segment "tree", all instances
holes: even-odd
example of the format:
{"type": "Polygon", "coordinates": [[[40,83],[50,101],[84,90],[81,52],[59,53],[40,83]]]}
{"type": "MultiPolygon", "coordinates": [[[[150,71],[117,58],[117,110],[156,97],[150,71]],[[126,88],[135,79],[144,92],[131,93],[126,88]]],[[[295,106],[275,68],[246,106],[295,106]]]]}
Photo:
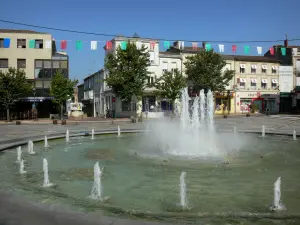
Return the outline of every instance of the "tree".
{"type": "Polygon", "coordinates": [[[226,61],[222,57],[220,54],[216,53],[212,51],[203,51],[191,56],[186,57],[187,61],[184,64],[186,68],[186,73],[188,77],[188,80],[192,82],[196,90],[205,89],[210,89],[213,91],[224,91],[229,84],[230,80],[234,77],[236,71],[227,69],[223,71],[224,66],[226,65],[226,61]]]}
{"type": "Polygon", "coordinates": [[[163,97],[168,98],[171,100],[173,112],[174,112],[174,104],[176,99],[180,97],[181,91],[181,90],[187,86],[187,81],[186,77],[184,77],[178,69],[173,70],[175,71],[164,71],[161,77],[159,77],[156,81],[153,86],[157,89],[158,94],[163,97]]]}
{"type": "Polygon", "coordinates": [[[127,102],[127,103],[131,101],[132,96],[136,96],[140,100],[146,86],[146,81],[150,73],[147,68],[150,66],[149,55],[147,48],[143,45],[139,50],[134,43],[128,42],[126,50],[122,50],[120,46],[116,49],[116,54],[112,53],[108,54],[105,60],[105,68],[108,72],[108,75],[105,80],[108,86],[112,88],[113,92],[123,101],[127,102]]]}
{"type": "Polygon", "coordinates": [[[6,109],[7,113],[7,118],[8,122],[10,119],[10,115],[9,111],[10,109],[15,103],[19,98],[24,97],[24,95],[32,90],[32,86],[27,82],[25,72],[22,70],[13,68],[9,68],[7,72],[4,72],[0,71],[0,102],[2,106],[6,109]]]}
{"type": "Polygon", "coordinates": [[[53,101],[58,104],[60,105],[61,113],[61,119],[63,119],[63,103],[65,102],[73,96],[74,91],[74,87],[77,85],[78,81],[79,80],[73,80],[73,81],[67,78],[63,75],[62,71],[58,70],[54,75],[51,80],[50,90],[50,94],[53,98],[54,97],[53,101]]]}

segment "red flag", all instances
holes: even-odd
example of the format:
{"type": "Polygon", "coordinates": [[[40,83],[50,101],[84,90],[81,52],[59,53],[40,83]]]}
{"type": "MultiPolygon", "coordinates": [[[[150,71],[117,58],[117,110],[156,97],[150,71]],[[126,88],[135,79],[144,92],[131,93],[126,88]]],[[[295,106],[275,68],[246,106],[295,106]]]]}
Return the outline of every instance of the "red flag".
{"type": "Polygon", "coordinates": [[[197,50],[198,48],[198,43],[194,42],[192,44],[192,48],[193,50],[197,50]]]}
{"type": "Polygon", "coordinates": [[[268,50],[270,50],[270,54],[273,55],[274,55],[274,48],[272,47],[268,50]]]}
{"type": "Polygon", "coordinates": [[[153,50],[154,50],[155,46],[155,42],[154,41],[150,41],[150,49],[153,50]]]}
{"type": "Polygon", "coordinates": [[[237,46],[236,45],[232,45],[232,52],[235,53],[236,53],[237,46]]]}
{"type": "Polygon", "coordinates": [[[106,41],[106,50],[111,50],[112,48],[112,42],[110,41],[106,41]]]}
{"type": "Polygon", "coordinates": [[[61,49],[64,50],[67,48],[67,41],[66,40],[62,40],[61,43],[61,49]]]}

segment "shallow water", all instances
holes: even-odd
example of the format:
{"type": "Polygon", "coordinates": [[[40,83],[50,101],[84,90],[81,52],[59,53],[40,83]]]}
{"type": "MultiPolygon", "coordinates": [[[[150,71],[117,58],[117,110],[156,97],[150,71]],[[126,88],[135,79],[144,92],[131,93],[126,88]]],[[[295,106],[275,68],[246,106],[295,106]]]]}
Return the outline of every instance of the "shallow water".
{"type": "MultiPolygon", "coordinates": [[[[29,198],[49,204],[63,204],[79,210],[101,210],[121,213],[122,209],[133,212],[146,212],[157,216],[157,218],[166,221],[182,220],[197,221],[197,214],[219,215],[220,212],[226,215],[240,214],[249,212],[261,215],[268,212],[268,207],[273,201],[273,184],[278,177],[282,176],[282,201],[288,209],[284,212],[277,213],[277,215],[295,215],[299,213],[300,193],[300,157],[299,141],[293,141],[292,137],[280,136],[268,136],[264,138],[253,135],[240,135],[240,138],[248,138],[243,148],[226,157],[228,164],[224,164],[224,158],[210,158],[184,159],[177,157],[162,156],[148,158],[156,155],[157,151],[151,151],[149,144],[144,145],[142,139],[139,135],[131,134],[123,135],[119,139],[115,135],[95,136],[95,140],[91,140],[91,137],[70,138],[70,142],[66,143],[64,139],[49,141],[50,148],[44,148],[44,142],[34,143],[34,151],[38,154],[30,156],[27,152],[27,146],[22,146],[23,156],[27,173],[23,175],[18,174],[18,166],[15,162],[17,156],[16,149],[6,151],[0,155],[0,185],[3,189],[27,196],[29,198]],[[110,196],[109,200],[104,203],[93,202],[87,199],[93,184],[93,166],[97,160],[104,169],[102,180],[104,196],[110,196]],[[186,171],[187,197],[189,205],[189,210],[182,213],[178,207],[179,200],[179,177],[182,171],[186,171]],[[53,188],[42,188],[43,181],[42,162],[44,156],[48,160],[50,182],[58,185],[53,188]]],[[[211,221],[219,219],[209,218],[202,221],[211,221]]],[[[244,221],[240,217],[237,221],[244,221]]],[[[141,217],[147,217],[144,213],[141,217]]]]}

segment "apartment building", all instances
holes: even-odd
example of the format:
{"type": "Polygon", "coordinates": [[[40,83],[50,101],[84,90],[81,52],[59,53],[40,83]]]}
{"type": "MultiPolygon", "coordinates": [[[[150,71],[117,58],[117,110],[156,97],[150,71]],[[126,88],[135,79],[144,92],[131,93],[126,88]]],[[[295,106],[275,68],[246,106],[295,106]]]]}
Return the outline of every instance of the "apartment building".
{"type": "Polygon", "coordinates": [[[264,112],[267,110],[271,113],[278,113],[279,111],[280,93],[278,84],[279,78],[279,71],[280,61],[276,59],[260,56],[234,56],[234,67],[236,72],[233,87],[236,91],[236,112],[247,112],[249,105],[253,103],[258,106],[259,112],[264,112]]]}
{"type": "Polygon", "coordinates": [[[38,117],[49,117],[49,113],[56,113],[56,108],[51,99],[49,92],[50,80],[57,70],[61,70],[66,77],[69,77],[69,60],[67,54],[63,52],[57,52],[55,43],[52,39],[52,35],[50,34],[27,30],[0,29],[0,70],[7,71],[9,67],[13,67],[21,69],[25,71],[26,77],[33,87],[32,92],[26,97],[17,102],[14,109],[12,109],[12,114],[18,116],[21,114],[26,117],[26,114],[31,112],[32,108],[36,107],[38,112],[38,117]]]}

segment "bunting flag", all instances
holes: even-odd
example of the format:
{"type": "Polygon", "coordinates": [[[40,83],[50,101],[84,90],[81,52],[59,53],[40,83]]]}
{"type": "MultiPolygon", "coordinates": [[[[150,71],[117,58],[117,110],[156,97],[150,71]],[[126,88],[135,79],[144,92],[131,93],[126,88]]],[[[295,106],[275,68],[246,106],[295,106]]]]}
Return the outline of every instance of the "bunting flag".
{"type": "Polygon", "coordinates": [[[97,50],[97,41],[91,41],[91,47],[90,45],[91,49],[92,50],[97,50]]]}
{"type": "Polygon", "coordinates": [[[35,48],[35,40],[29,40],[29,48],[35,48]]]}
{"type": "Polygon", "coordinates": [[[198,48],[198,43],[197,42],[193,42],[192,44],[192,48],[193,50],[197,50],[198,48]]]}
{"type": "Polygon", "coordinates": [[[205,50],[208,51],[212,50],[212,48],[211,44],[205,44],[205,50]]]}
{"type": "Polygon", "coordinates": [[[282,47],[281,50],[282,55],[285,56],[286,56],[286,48],[284,47],[282,47]]]}
{"type": "Polygon", "coordinates": [[[45,48],[47,49],[51,49],[52,45],[52,41],[50,40],[46,40],[45,43],[45,48]]]}
{"type": "Polygon", "coordinates": [[[274,55],[275,51],[274,53],[274,48],[272,46],[269,50],[271,55],[274,55]]]}
{"type": "Polygon", "coordinates": [[[224,45],[223,44],[219,44],[219,52],[224,52],[224,45]]]}
{"type": "Polygon", "coordinates": [[[122,50],[126,50],[127,48],[127,42],[126,41],[122,41],[120,44],[122,50]]]}
{"type": "Polygon", "coordinates": [[[67,48],[67,41],[66,40],[62,40],[61,43],[61,49],[64,50],[67,48]]]}
{"type": "Polygon", "coordinates": [[[170,42],[168,41],[164,41],[164,47],[166,50],[170,48],[170,42]]]}
{"type": "Polygon", "coordinates": [[[106,50],[111,50],[112,48],[112,42],[110,41],[106,41],[106,50]]]}
{"type": "Polygon", "coordinates": [[[244,52],[245,54],[249,54],[250,50],[250,46],[244,46],[244,52]]]}
{"type": "Polygon", "coordinates": [[[6,48],[10,48],[10,38],[4,38],[4,40],[3,47],[6,48]]]}
{"type": "Polygon", "coordinates": [[[155,42],[154,41],[150,41],[150,50],[154,50],[155,46],[155,42]]]}
{"type": "Polygon", "coordinates": [[[298,48],[297,50],[297,48],[293,48],[292,51],[292,52],[294,56],[297,55],[298,48]]]}
{"type": "Polygon", "coordinates": [[[232,45],[232,52],[235,53],[236,53],[237,47],[236,45],[232,45]]]}
{"type": "Polygon", "coordinates": [[[184,48],[184,42],[183,41],[179,41],[179,47],[182,51],[184,48]]]}
{"type": "Polygon", "coordinates": [[[257,47],[257,52],[260,56],[262,53],[262,47],[257,47]]]}
{"type": "Polygon", "coordinates": [[[78,41],[77,39],[76,44],[76,50],[78,51],[82,50],[82,41],[78,41]]]}

